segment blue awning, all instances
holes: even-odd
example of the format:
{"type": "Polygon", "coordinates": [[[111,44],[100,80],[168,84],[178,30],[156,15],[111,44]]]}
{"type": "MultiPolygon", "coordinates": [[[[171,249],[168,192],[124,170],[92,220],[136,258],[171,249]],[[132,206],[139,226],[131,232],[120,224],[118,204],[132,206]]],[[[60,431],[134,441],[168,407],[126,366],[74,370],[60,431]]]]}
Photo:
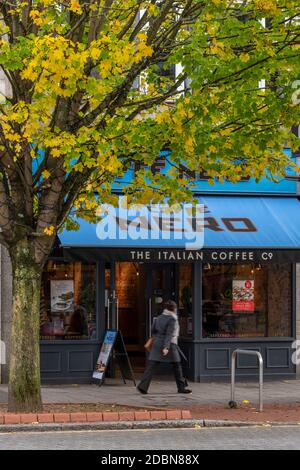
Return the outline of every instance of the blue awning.
{"type": "MultiPolygon", "coordinates": [[[[204,205],[204,249],[222,248],[227,249],[263,249],[267,248],[274,249],[285,249],[296,250],[300,249],[300,203],[297,197],[220,196],[204,196],[199,198],[199,203],[204,205]]],[[[92,224],[80,219],[80,231],[63,231],[59,236],[62,247],[74,248],[94,248],[104,249],[115,248],[122,249],[145,248],[153,249],[157,248],[164,249],[184,249],[186,240],[177,238],[165,239],[162,233],[155,237],[145,235],[146,228],[144,226],[144,233],[142,239],[124,239],[117,233],[115,237],[104,240],[99,238],[97,234],[97,224],[92,224]]],[[[122,225],[122,215],[117,213],[116,218],[122,225]]]]}

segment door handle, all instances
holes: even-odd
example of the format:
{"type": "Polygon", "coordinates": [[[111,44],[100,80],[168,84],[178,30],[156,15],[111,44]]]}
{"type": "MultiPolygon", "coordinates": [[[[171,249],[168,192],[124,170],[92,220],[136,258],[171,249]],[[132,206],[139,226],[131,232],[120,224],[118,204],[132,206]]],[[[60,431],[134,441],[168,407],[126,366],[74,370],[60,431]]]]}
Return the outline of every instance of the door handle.
{"type": "Polygon", "coordinates": [[[107,310],[107,328],[109,331],[110,327],[110,299],[108,299],[107,310]]]}
{"type": "Polygon", "coordinates": [[[119,331],[119,300],[120,299],[116,298],[116,321],[117,331],[119,331]]]}
{"type": "Polygon", "coordinates": [[[149,339],[151,336],[152,318],[152,299],[150,296],[149,301],[149,311],[148,315],[149,327],[149,339]]]}

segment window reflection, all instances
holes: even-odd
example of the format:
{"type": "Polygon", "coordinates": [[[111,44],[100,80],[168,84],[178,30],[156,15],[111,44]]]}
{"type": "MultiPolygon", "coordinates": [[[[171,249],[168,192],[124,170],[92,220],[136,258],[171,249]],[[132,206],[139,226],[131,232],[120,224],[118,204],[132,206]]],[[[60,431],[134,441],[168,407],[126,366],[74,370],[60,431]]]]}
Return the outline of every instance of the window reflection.
{"type": "Polygon", "coordinates": [[[292,307],[292,293],[291,265],[287,264],[271,265],[205,265],[203,271],[203,337],[218,338],[243,337],[290,337],[292,333],[291,329],[292,307]]]}
{"type": "Polygon", "coordinates": [[[192,328],[192,320],[193,288],[193,266],[190,262],[189,264],[181,264],[179,268],[179,312],[180,334],[182,336],[192,336],[193,331],[192,328]]]}
{"type": "Polygon", "coordinates": [[[40,334],[41,340],[81,340],[96,339],[96,265],[90,264],[84,264],[79,262],[71,263],[48,261],[43,275],[41,295],[40,334]]]}

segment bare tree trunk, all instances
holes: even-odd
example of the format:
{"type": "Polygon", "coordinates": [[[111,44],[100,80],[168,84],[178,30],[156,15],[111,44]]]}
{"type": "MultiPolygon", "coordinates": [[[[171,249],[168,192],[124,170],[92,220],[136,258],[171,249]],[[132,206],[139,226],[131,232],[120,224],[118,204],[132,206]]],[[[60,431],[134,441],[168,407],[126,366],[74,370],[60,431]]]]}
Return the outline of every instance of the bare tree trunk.
{"type": "Polygon", "coordinates": [[[25,238],[15,244],[11,252],[13,279],[13,311],[11,345],[11,353],[9,375],[9,396],[8,403],[9,411],[28,411],[32,412],[41,410],[42,406],[40,386],[40,361],[39,340],[40,294],[42,267],[35,262],[33,242],[25,238]]]}

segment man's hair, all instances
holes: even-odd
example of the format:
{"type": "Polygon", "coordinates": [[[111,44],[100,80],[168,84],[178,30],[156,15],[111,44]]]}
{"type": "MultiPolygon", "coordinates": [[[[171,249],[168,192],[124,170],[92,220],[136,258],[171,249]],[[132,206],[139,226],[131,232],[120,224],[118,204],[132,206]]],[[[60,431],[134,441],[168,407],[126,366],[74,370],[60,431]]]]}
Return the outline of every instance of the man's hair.
{"type": "Polygon", "coordinates": [[[164,307],[165,309],[170,311],[175,312],[177,308],[177,306],[176,302],[175,302],[171,300],[167,300],[169,301],[165,302],[164,307]]]}

